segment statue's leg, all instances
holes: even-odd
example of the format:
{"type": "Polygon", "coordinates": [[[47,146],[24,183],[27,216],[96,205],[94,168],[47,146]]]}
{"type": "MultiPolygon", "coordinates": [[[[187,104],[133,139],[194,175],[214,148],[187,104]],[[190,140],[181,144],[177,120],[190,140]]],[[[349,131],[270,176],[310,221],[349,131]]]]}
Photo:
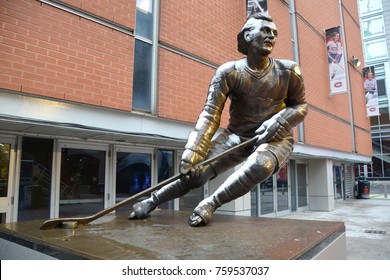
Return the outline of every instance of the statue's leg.
{"type": "Polygon", "coordinates": [[[230,176],[228,178],[211,196],[203,200],[195,209],[188,222],[192,226],[202,226],[206,225],[211,221],[213,212],[220,206],[246,194],[250,191],[258,184],[262,182],[278,171],[279,167],[283,166],[287,161],[293,150],[293,141],[292,136],[290,136],[279,142],[274,142],[260,145],[248,158],[244,165],[230,176]]]}
{"type": "Polygon", "coordinates": [[[277,165],[277,161],[274,155],[268,151],[257,151],[252,154],[241,168],[228,177],[226,181],[209,197],[200,202],[187,222],[192,226],[204,226],[211,222],[213,212],[220,206],[248,193],[252,188],[272,175],[277,165]]]}
{"type": "Polygon", "coordinates": [[[168,201],[182,196],[189,192],[192,189],[197,188],[202,186],[211,178],[215,176],[214,170],[209,166],[207,166],[200,177],[194,179],[184,180],[179,179],[165,186],[156,192],[152,193],[151,197],[144,200],[138,203],[133,206],[133,210],[128,217],[128,219],[143,219],[147,217],[149,213],[156,209],[157,206],[163,203],[168,201]]]}
{"type": "MultiPolygon", "coordinates": [[[[184,180],[177,180],[165,186],[156,192],[149,198],[137,203],[133,207],[133,212],[131,212],[128,218],[131,219],[141,219],[145,218],[159,205],[170,200],[183,196],[192,189],[202,187],[207,182],[219,174],[243,161],[246,157],[242,151],[237,151],[209,165],[204,167],[202,175],[197,178],[190,179],[186,181],[184,180]]],[[[235,145],[240,143],[240,139],[238,137],[234,137],[230,134],[226,132],[223,132],[213,141],[213,145],[208,157],[212,157],[235,145]],[[235,141],[232,140],[233,137],[235,141]]]]}

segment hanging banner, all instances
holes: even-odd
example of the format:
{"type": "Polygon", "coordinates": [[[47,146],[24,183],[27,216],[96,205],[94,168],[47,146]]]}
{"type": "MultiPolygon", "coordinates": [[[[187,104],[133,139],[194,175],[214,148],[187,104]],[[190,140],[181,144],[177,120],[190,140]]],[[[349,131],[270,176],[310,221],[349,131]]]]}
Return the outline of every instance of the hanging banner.
{"type": "Polygon", "coordinates": [[[379,111],[379,107],[378,92],[377,83],[375,75],[375,67],[373,66],[369,66],[371,67],[367,67],[363,68],[365,95],[366,105],[367,117],[376,116],[380,115],[379,111]]]}
{"type": "Polygon", "coordinates": [[[263,13],[268,14],[268,0],[247,0],[247,18],[252,15],[259,12],[263,13]]]}
{"type": "Polygon", "coordinates": [[[340,27],[336,27],[329,29],[325,30],[326,36],[327,57],[328,61],[330,81],[331,94],[341,93],[345,93],[347,90],[347,85],[345,67],[345,63],[343,45],[340,34],[340,27]]]}

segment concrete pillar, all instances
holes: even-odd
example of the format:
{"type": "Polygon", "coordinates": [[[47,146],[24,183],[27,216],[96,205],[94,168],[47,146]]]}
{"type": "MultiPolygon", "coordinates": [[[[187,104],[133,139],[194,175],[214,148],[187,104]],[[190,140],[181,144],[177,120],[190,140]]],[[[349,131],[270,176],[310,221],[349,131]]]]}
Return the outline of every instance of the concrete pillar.
{"type": "Polygon", "coordinates": [[[308,169],[309,185],[308,189],[309,197],[309,210],[318,211],[329,211],[334,210],[335,206],[334,194],[333,185],[333,161],[329,159],[315,159],[313,160],[309,160],[308,169]]]}

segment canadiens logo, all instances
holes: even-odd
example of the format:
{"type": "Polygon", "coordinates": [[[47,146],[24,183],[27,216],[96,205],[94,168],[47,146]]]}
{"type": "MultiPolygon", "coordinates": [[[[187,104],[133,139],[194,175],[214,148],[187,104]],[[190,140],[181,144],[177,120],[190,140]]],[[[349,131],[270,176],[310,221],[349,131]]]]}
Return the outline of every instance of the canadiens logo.
{"type": "Polygon", "coordinates": [[[375,110],[377,109],[373,107],[369,109],[371,112],[377,111],[375,110]]]}
{"type": "Polygon", "coordinates": [[[344,84],[341,82],[336,82],[334,85],[334,87],[338,88],[342,86],[344,84]]]}

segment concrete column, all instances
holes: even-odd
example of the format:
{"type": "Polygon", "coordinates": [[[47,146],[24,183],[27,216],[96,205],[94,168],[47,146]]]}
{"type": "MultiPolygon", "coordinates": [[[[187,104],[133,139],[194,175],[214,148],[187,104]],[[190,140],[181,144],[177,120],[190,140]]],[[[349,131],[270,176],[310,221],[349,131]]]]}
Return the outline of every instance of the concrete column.
{"type": "Polygon", "coordinates": [[[309,197],[309,210],[318,211],[329,211],[334,210],[335,206],[334,194],[333,185],[333,161],[329,159],[315,159],[313,160],[309,160],[308,169],[309,185],[308,189],[309,197]]]}

